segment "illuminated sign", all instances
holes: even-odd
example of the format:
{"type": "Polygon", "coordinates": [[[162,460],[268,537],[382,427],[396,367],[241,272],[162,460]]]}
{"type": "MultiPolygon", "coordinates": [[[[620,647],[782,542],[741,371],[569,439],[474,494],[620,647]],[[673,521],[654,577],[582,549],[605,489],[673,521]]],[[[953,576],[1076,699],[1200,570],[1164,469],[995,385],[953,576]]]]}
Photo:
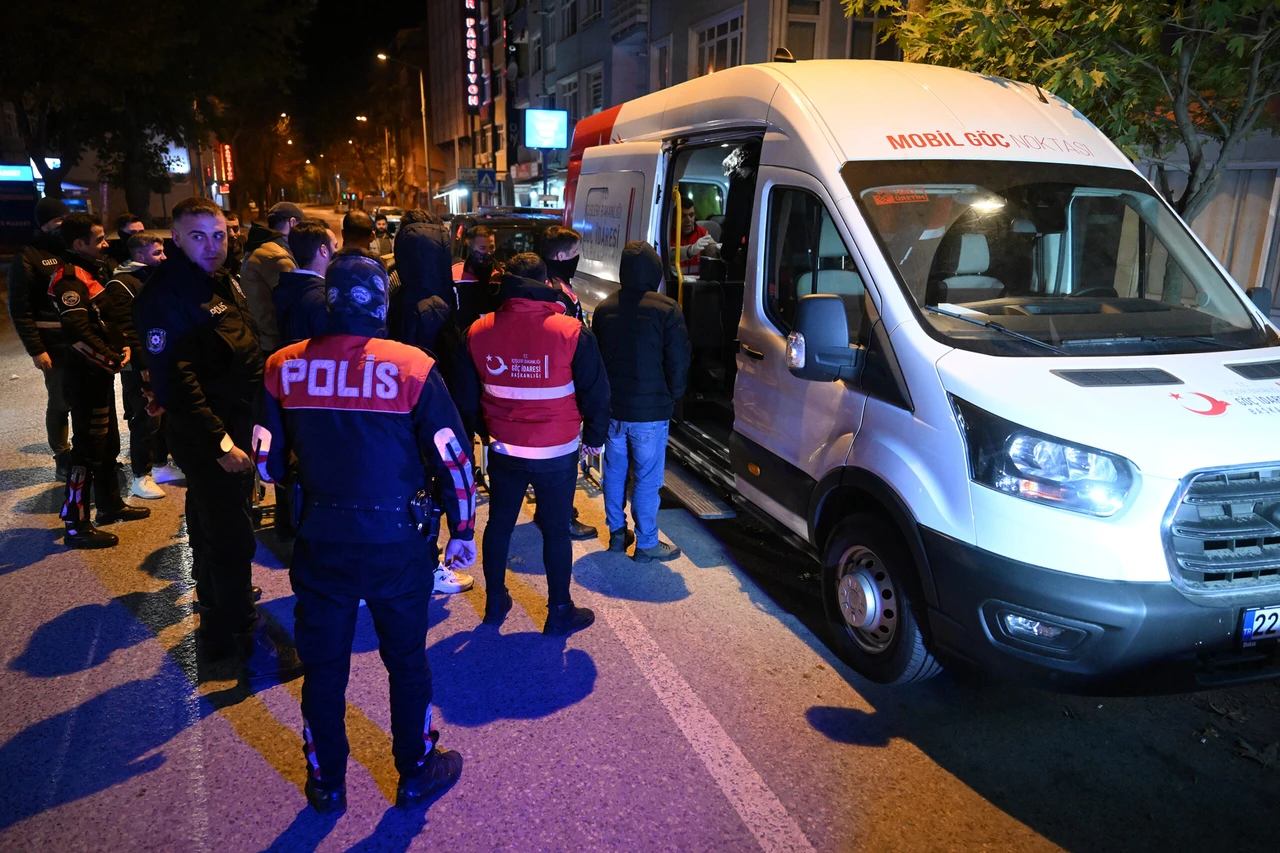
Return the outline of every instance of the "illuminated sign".
{"type": "Polygon", "coordinates": [[[563,110],[526,109],[525,114],[525,147],[537,149],[563,149],[568,147],[568,112],[563,110]]]}
{"type": "Polygon", "coordinates": [[[230,144],[224,143],[219,146],[219,151],[221,166],[223,180],[229,182],[235,179],[232,149],[230,144]]]}
{"type": "Polygon", "coordinates": [[[480,77],[482,62],[479,52],[478,25],[478,0],[463,0],[464,8],[464,70],[466,86],[466,103],[469,111],[478,112],[480,105],[480,77]]]}
{"type": "Polygon", "coordinates": [[[31,165],[0,165],[0,181],[9,182],[34,182],[34,176],[31,165]]]}
{"type": "Polygon", "coordinates": [[[178,145],[174,142],[170,140],[166,157],[168,165],[168,172],[172,174],[185,175],[190,174],[191,170],[190,158],[187,149],[178,145]]]}

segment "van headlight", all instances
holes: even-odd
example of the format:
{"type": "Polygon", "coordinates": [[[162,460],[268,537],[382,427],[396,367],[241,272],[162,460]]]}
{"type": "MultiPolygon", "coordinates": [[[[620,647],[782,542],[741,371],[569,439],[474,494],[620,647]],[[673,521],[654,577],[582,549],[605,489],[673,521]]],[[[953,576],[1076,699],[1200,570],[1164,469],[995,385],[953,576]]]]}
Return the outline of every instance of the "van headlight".
{"type": "Polygon", "coordinates": [[[1017,425],[952,396],[951,401],[967,445],[971,480],[977,483],[1010,495],[1072,511],[1103,517],[1111,516],[1121,509],[1135,482],[1134,465],[1123,457],[1075,444],[1017,425]]]}

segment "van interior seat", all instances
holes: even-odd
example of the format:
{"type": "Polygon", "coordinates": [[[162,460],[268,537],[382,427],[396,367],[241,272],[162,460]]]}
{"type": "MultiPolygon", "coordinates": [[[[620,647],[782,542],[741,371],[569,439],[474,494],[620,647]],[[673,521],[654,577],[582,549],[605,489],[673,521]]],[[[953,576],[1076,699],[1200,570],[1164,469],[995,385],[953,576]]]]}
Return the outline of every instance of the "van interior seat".
{"type": "Polygon", "coordinates": [[[856,269],[840,267],[834,264],[852,263],[848,252],[833,221],[829,218],[824,218],[818,246],[818,268],[817,272],[803,272],[796,279],[797,297],[812,294],[833,294],[842,298],[851,330],[856,329],[861,313],[865,287],[864,281],[856,269]]]}
{"type": "Polygon", "coordinates": [[[697,224],[703,227],[716,243],[721,243],[721,224],[711,219],[706,220],[698,220],[697,224]]]}
{"type": "Polygon", "coordinates": [[[941,243],[934,264],[934,271],[926,288],[925,304],[934,305],[945,303],[966,303],[1001,297],[1006,287],[1000,280],[986,274],[990,264],[990,251],[985,235],[976,233],[963,233],[958,235],[948,235],[941,243]]]}

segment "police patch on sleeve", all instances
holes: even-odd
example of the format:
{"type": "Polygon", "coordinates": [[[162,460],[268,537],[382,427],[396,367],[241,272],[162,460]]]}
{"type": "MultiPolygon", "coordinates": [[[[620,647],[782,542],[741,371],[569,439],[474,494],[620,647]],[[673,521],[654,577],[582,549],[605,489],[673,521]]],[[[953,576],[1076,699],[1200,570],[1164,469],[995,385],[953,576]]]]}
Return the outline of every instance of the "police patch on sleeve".
{"type": "Polygon", "coordinates": [[[80,303],[81,299],[80,295],[74,291],[66,291],[61,297],[61,302],[68,307],[75,307],[80,303]]]}
{"type": "Polygon", "coordinates": [[[146,345],[149,352],[153,354],[158,354],[164,350],[166,343],[166,333],[164,329],[152,329],[147,333],[146,345]]]}

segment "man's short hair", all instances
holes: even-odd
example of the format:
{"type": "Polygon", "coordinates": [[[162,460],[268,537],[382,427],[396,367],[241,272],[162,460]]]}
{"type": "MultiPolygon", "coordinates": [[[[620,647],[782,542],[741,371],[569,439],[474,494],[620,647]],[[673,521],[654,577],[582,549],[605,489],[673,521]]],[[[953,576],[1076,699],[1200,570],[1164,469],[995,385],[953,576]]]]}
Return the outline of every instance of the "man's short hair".
{"type": "Polygon", "coordinates": [[[507,262],[505,269],[508,274],[543,282],[547,281],[547,273],[545,264],[540,256],[531,252],[526,252],[515,255],[507,262]]]}
{"type": "Polygon", "coordinates": [[[307,267],[315,260],[320,248],[326,244],[328,239],[328,226],[323,220],[316,218],[306,218],[298,222],[289,233],[287,240],[291,252],[297,264],[301,267],[307,267]]]}
{"type": "Polygon", "coordinates": [[[181,219],[193,216],[218,216],[222,214],[221,208],[210,199],[199,197],[190,197],[177,203],[172,210],[172,221],[175,225],[181,219]]]}
{"type": "Polygon", "coordinates": [[[485,226],[481,225],[476,225],[466,232],[466,242],[470,243],[474,240],[479,238],[492,236],[493,232],[485,226]]]}
{"type": "Polygon", "coordinates": [[[437,216],[421,208],[416,208],[405,211],[401,218],[400,224],[402,228],[407,225],[414,223],[419,223],[442,224],[442,220],[437,216]]]}
{"type": "Polygon", "coordinates": [[[222,212],[225,219],[229,221],[235,219],[233,220],[239,221],[239,216],[235,211],[227,209],[223,209],[222,212]]]}
{"type": "Polygon", "coordinates": [[[387,221],[387,215],[383,213],[377,213],[373,218],[375,222],[380,221],[387,221]]]}
{"type": "Polygon", "coordinates": [[[141,232],[131,236],[126,243],[126,247],[131,257],[135,256],[146,248],[154,244],[163,244],[163,238],[157,235],[141,232]]]}
{"type": "Polygon", "coordinates": [[[344,247],[335,253],[332,260],[341,257],[354,256],[352,255],[368,258],[377,261],[385,267],[386,265],[381,256],[367,249],[359,247],[344,247]]]}
{"type": "Polygon", "coordinates": [[[354,240],[371,240],[374,232],[373,220],[368,213],[361,211],[352,211],[345,215],[342,222],[342,232],[344,243],[349,239],[354,240]]]}
{"type": "Polygon", "coordinates": [[[543,258],[551,258],[560,253],[570,251],[581,242],[581,235],[573,229],[560,225],[552,225],[545,230],[542,236],[540,244],[540,253],[543,258]]]}
{"type": "Polygon", "coordinates": [[[116,217],[114,223],[115,231],[120,232],[128,225],[135,223],[142,223],[142,219],[136,215],[126,212],[116,217]]]}
{"type": "Polygon", "coordinates": [[[81,212],[74,212],[69,214],[63,219],[58,231],[65,246],[69,249],[73,246],[76,240],[82,240],[87,243],[92,240],[92,231],[95,226],[101,226],[101,220],[96,216],[81,212]]]}

